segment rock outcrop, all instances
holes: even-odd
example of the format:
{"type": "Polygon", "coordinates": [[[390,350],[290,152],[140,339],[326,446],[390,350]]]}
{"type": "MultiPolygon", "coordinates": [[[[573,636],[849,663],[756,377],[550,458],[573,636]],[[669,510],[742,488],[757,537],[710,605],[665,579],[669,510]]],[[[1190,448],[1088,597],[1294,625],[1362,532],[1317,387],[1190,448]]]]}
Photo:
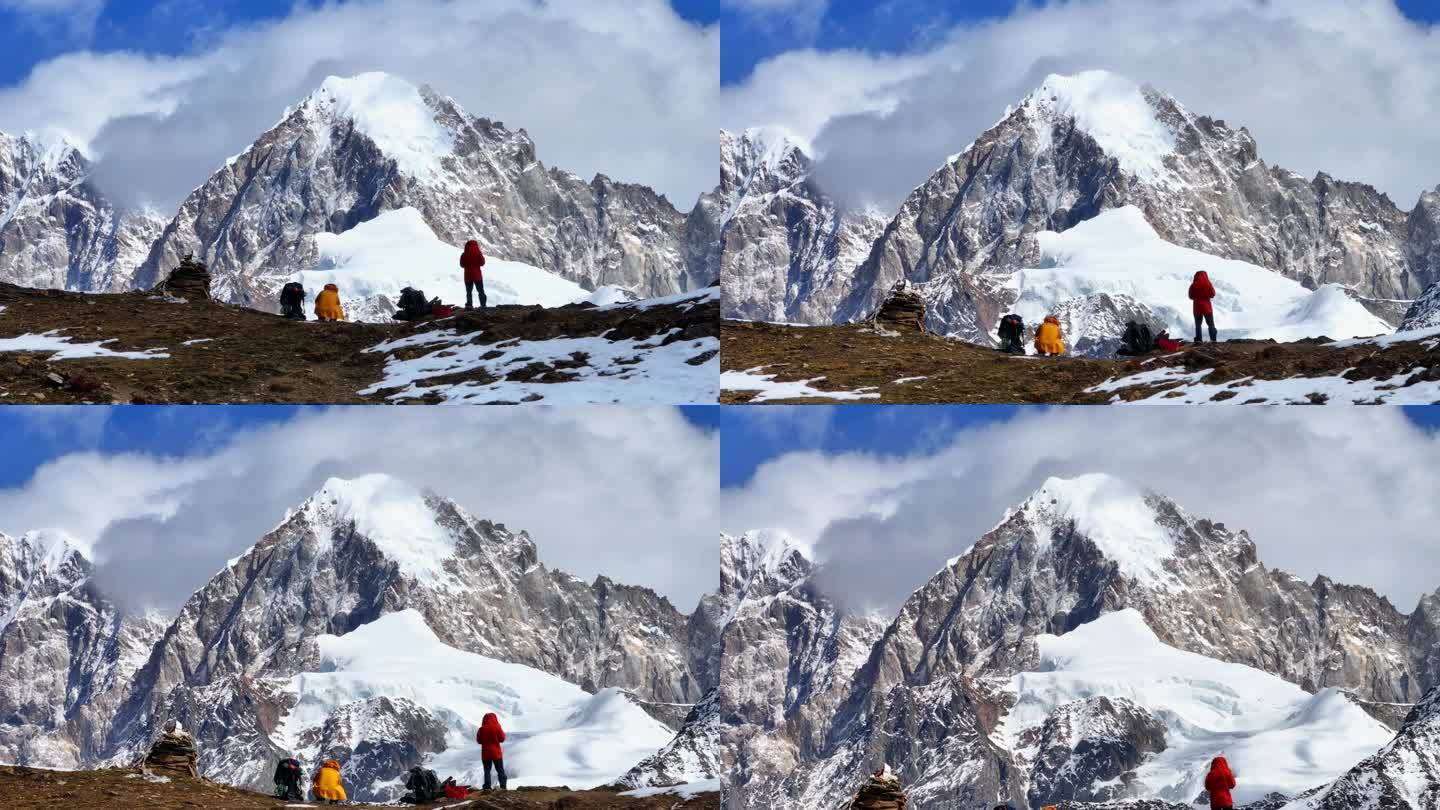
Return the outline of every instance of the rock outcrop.
{"type": "Polygon", "coordinates": [[[195,260],[193,256],[187,254],[176,268],[169,273],[165,280],[155,287],[155,291],[174,297],[189,300],[211,300],[210,288],[211,276],[204,262],[195,260]]]}
{"type": "Polygon", "coordinates": [[[198,764],[199,754],[194,738],[172,719],[165,727],[152,744],[139,766],[142,773],[170,778],[195,778],[199,776],[198,764]]]}
{"type": "Polygon", "coordinates": [[[849,810],[905,810],[907,798],[898,777],[886,768],[872,774],[868,780],[862,785],[848,806],[849,810]]]}

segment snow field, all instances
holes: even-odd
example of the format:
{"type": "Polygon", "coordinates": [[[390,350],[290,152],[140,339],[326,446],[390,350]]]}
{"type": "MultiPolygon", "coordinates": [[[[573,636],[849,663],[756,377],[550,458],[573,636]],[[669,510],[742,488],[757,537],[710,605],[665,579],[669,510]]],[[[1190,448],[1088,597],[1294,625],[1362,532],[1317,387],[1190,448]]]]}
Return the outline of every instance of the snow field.
{"type": "Polygon", "coordinates": [[[1167,749],[1141,764],[1136,773],[1142,797],[1188,803],[1203,790],[1203,780],[1213,756],[1226,755],[1239,781],[1234,794],[1237,806],[1276,791],[1291,795],[1331,781],[1387,743],[1394,734],[1332,688],[1312,694],[1273,675],[1243,665],[1222,662],[1167,646],[1156,637],[1136,610],[1128,609],[1105,615],[1062,636],[1043,635],[1036,638],[1041,658],[1036,671],[1017,674],[1008,685],[1019,701],[1003,719],[995,735],[1013,748],[1023,730],[1040,725],[1058,706],[1096,696],[1129,699],[1148,711],[1165,725],[1167,749]]]}
{"type": "MultiPolygon", "coordinates": [[[[673,732],[649,716],[617,689],[606,689],[592,695],[577,686],[536,669],[458,650],[441,642],[414,609],[388,614],[343,636],[318,636],[320,659],[317,671],[298,674],[288,684],[300,701],[282,720],[273,737],[286,749],[304,750],[299,738],[305,730],[321,727],[335,709],[376,696],[409,699],[446,725],[446,749],[425,762],[442,778],[453,775],[460,783],[481,784],[484,775],[474,735],[485,713],[496,712],[506,730],[505,761],[511,785],[551,785],[584,789],[608,783],[669,742],[673,732]]],[[[311,759],[318,752],[304,751],[311,759]]]]}

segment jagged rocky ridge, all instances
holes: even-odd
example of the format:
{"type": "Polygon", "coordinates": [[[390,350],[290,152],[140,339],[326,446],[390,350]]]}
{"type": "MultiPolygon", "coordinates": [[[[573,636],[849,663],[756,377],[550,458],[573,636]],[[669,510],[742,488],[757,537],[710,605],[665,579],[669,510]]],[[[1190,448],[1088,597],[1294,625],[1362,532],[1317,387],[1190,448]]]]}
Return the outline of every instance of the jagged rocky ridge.
{"type": "Polygon", "coordinates": [[[0,214],[0,281],[94,292],[151,288],[188,253],[207,263],[216,277],[215,296],[225,302],[269,307],[283,282],[296,272],[314,268],[318,255],[312,238],[319,233],[341,233],[384,212],[411,206],[419,210],[437,237],[456,246],[477,237],[490,255],[539,267],[586,286],[617,285],[651,298],[705,287],[719,277],[717,195],[703,194],[687,215],[649,188],[598,175],[590,181],[541,164],[527,132],[466,113],[454,100],[381,73],[331,78],[194,190],[168,222],[120,213],[85,178],[89,170],[79,153],[67,147],[58,158],[23,140],[4,164],[3,146],[12,142],[0,135],[0,196],[0,204],[27,215],[0,214]]]}
{"type": "Polygon", "coordinates": [[[144,261],[149,249],[165,224],[157,215],[141,211],[120,212],[90,180],[91,163],[84,153],[72,143],[29,135],[12,136],[0,132],[0,279],[20,286],[111,292],[126,289],[135,269],[144,261]]]}
{"type": "MultiPolygon", "coordinates": [[[[168,627],[153,621],[132,629],[89,582],[89,563],[72,548],[61,557],[69,594],[33,576],[31,543],[0,557],[0,596],[19,604],[21,618],[0,627],[0,670],[6,673],[0,699],[35,714],[18,726],[6,724],[0,756],[15,763],[75,768],[135,762],[170,719],[179,721],[198,741],[202,774],[231,784],[265,788],[276,759],[288,754],[274,734],[296,699],[288,679],[318,665],[317,635],[340,635],[388,614],[412,608],[450,646],[542,670],[593,691],[612,686],[630,691],[638,704],[697,704],[718,685],[711,645],[719,634],[704,611],[686,617],[654,592],[600,578],[591,584],[543,566],[528,535],[467,515],[451,501],[429,493],[410,507],[403,541],[364,510],[393,483],[375,476],[350,481],[333,480],[189,599],[168,627]],[[88,632],[97,651],[55,674],[48,692],[17,688],[43,669],[63,667],[67,636],[76,648],[88,632]],[[77,594],[93,602],[64,623],[40,620],[77,594]],[[54,706],[74,703],[73,716],[54,718],[54,706]]],[[[379,786],[445,745],[443,730],[428,709],[401,697],[380,696],[339,707],[322,724],[301,732],[300,746],[333,753],[342,744],[350,773],[379,786]]],[[[704,748],[700,729],[681,729],[693,752],[704,748]]],[[[674,764],[655,768],[655,778],[680,771],[674,764]]]]}
{"type": "Polygon", "coordinates": [[[1440,282],[1431,285],[1420,298],[1416,299],[1408,309],[1402,322],[1398,328],[1402,331],[1424,330],[1440,327],[1440,282]]]}
{"type": "MultiPolygon", "coordinates": [[[[1413,299],[1440,278],[1440,189],[1424,194],[1408,213],[1369,185],[1339,181],[1323,173],[1310,180],[1262,161],[1250,132],[1193,112],[1159,89],[1135,87],[1119,77],[1093,72],[1072,77],[1053,76],[912,192],[869,246],[830,250],[827,233],[800,215],[826,196],[809,183],[801,193],[777,181],[741,188],[724,229],[727,299],[725,317],[818,323],[863,320],[901,277],[922,287],[933,330],[988,345],[1000,313],[1014,301],[1006,279],[1037,260],[1036,232],[1063,231],[1106,210],[1135,205],[1162,238],[1175,244],[1271,269],[1312,289],[1331,282],[1343,285],[1393,324],[1397,300],[1413,299]],[[1135,122],[1108,118],[1096,102],[1121,98],[1136,109],[1135,122]],[[791,255],[824,257],[796,263],[783,287],[776,282],[782,243],[791,255]]],[[[746,165],[747,138],[722,137],[722,164],[746,165]]],[[[808,177],[806,157],[790,142],[786,177],[808,177]]]]}
{"type": "MultiPolygon", "coordinates": [[[[1037,802],[1125,799],[1136,765],[1167,746],[1154,715],[1124,699],[1093,699],[1063,706],[1015,740],[999,730],[1015,699],[1008,679],[1037,665],[1036,635],[1060,635],[1123,608],[1135,609],[1158,638],[1173,647],[1270,672],[1311,691],[1344,685],[1368,702],[1413,703],[1440,680],[1440,592],[1426,596],[1408,616],[1368,589],[1335,584],[1322,576],[1309,584],[1260,564],[1248,535],[1186,513],[1161,495],[1147,494],[1143,503],[1154,515],[1153,531],[1171,547],[1154,566],[1137,562],[1093,527],[1079,528],[1063,505],[1074,482],[1053,480],[912,595],[866,652],[827,639],[819,646],[865,660],[838,673],[843,688],[806,695],[799,687],[766,701],[770,681],[804,685],[818,673],[834,676],[834,664],[808,665],[801,654],[819,627],[844,626],[846,618],[821,612],[830,604],[808,581],[809,563],[793,544],[783,557],[792,575],[779,610],[773,586],[742,597],[725,632],[727,656],[722,674],[727,755],[736,759],[725,801],[731,808],[843,806],[865,775],[886,764],[897,770],[915,807],[991,806],[1000,801],[1038,807],[1037,802]],[[772,650],[768,656],[745,655],[750,650],[772,650]],[[763,754],[779,762],[765,769],[763,754]]],[[[776,559],[763,535],[730,538],[724,564],[746,582],[746,559],[776,559]]]]}

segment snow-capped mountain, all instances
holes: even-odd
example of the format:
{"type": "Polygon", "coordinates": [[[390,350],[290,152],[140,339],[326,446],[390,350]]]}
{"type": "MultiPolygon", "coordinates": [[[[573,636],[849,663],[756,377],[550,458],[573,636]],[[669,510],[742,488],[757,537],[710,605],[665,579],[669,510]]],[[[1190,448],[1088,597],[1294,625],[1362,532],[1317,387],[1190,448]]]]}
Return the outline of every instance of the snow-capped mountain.
{"type": "MultiPolygon", "coordinates": [[[[1184,248],[1270,270],[1311,291],[1336,284],[1387,317],[1397,300],[1412,300],[1440,276],[1440,193],[1426,193],[1408,213],[1370,186],[1336,180],[1322,173],[1310,180],[1263,162],[1249,132],[1192,112],[1163,92],[1096,70],[1073,76],[1052,76],[910,194],[859,263],[824,271],[827,293],[812,306],[786,303],[790,319],[805,322],[854,321],[870,314],[895,282],[903,277],[925,292],[930,326],[937,332],[989,344],[1000,314],[1016,302],[1015,272],[1043,267],[1039,234],[1065,232],[1112,209],[1134,206],[1161,240],[1184,248]]],[[[726,284],[749,290],[774,266],[726,256],[726,284]]],[[[1139,303],[1184,309],[1184,288],[1139,303]]],[[[804,228],[789,231],[793,243],[813,243],[804,228]]],[[[1148,276],[1142,265],[1130,270],[1131,278],[1148,276]]],[[[757,317],[758,308],[726,314],[757,317]]],[[[1086,294],[1124,292],[1101,286],[1086,294]]],[[[792,288],[809,289],[803,276],[792,288]]]]}
{"type": "MultiPolygon", "coordinates": [[[[333,479],[191,597],[172,621],[135,640],[102,627],[93,632],[99,649],[124,651],[103,700],[75,695],[88,724],[66,732],[76,751],[68,757],[50,756],[38,721],[6,732],[5,758],[43,766],[81,767],[133,761],[167,720],[177,720],[197,737],[204,774],[228,783],[265,787],[276,759],[287,754],[343,754],[364,798],[393,798],[393,780],[422,759],[454,771],[471,750],[481,704],[511,720],[512,744],[534,753],[528,764],[513,763],[513,775],[529,780],[612,782],[673,739],[672,717],[698,703],[719,684],[711,647],[719,635],[710,610],[687,616],[649,589],[622,585],[600,577],[590,584],[543,566],[528,535],[469,515],[451,501],[378,474],[351,480],[333,479]],[[562,763],[556,751],[627,729],[634,742],[562,763]]],[[[31,628],[25,637],[62,649],[77,638],[73,623],[31,628]]],[[[0,670],[38,665],[27,645],[0,647],[0,670]]],[[[0,699],[17,703],[29,695],[7,676],[0,699]]],[[[7,575],[0,583],[0,598],[20,591],[9,582],[33,581],[34,575],[7,575]]],[[[71,552],[66,583],[90,565],[71,552]]],[[[87,594],[113,616],[114,610],[90,589],[87,594]]],[[[18,563],[2,571],[33,571],[18,563]]],[[[36,551],[11,554],[28,561],[36,551]]]]}
{"type": "Polygon", "coordinates": [[[139,287],[152,284],[189,252],[209,263],[218,299],[239,303],[267,303],[294,272],[316,267],[320,257],[316,235],[343,232],[384,212],[408,207],[418,210],[436,237],[457,248],[473,237],[494,257],[535,266],[590,288],[618,284],[654,297],[704,287],[715,279],[719,268],[705,265],[712,235],[651,189],[598,176],[591,181],[542,165],[529,135],[492,120],[472,117],[452,99],[385,74],[369,73],[347,78],[332,77],[190,194],[153,248],[137,276],[139,287]]]}
{"type": "Polygon", "coordinates": [[[812,162],[801,143],[783,133],[764,129],[751,129],[738,134],[721,130],[720,182],[723,295],[722,317],[751,320],[813,323],[828,322],[837,305],[849,291],[850,272],[863,261],[886,223],[881,213],[845,211],[811,180],[812,162]]]}
{"type": "Polygon", "coordinates": [[[14,539],[0,532],[0,761],[72,768],[94,757],[102,744],[105,726],[165,625],[156,615],[125,616],[91,583],[92,565],[80,544],[60,532],[31,532],[14,539]]]}
{"type": "Polygon", "coordinates": [[[133,270],[143,262],[152,243],[165,225],[157,216],[144,212],[121,212],[90,182],[91,162],[74,143],[27,134],[17,136],[0,133],[0,280],[28,287],[81,289],[105,292],[127,289],[133,270]]]}
{"type": "MultiPolygon", "coordinates": [[[[745,748],[786,752],[789,760],[773,771],[735,770],[727,807],[842,807],[866,775],[887,764],[900,774],[915,807],[926,808],[1138,797],[1189,802],[1207,751],[1220,744],[1280,763],[1295,752],[1294,740],[1327,739],[1306,745],[1302,760],[1250,785],[1290,791],[1334,779],[1389,736],[1366,702],[1413,703],[1440,680],[1436,657],[1440,592],[1427,596],[1412,614],[1402,614],[1375,592],[1318,578],[1311,584],[1263,566],[1248,535],[1189,514],[1168,499],[1101,475],[1050,481],[913,594],[870,646],[865,662],[844,675],[843,695],[823,694],[820,712],[786,704],[784,718],[761,731],[741,713],[733,722],[745,748]]],[[[722,684],[739,684],[741,698],[771,675],[775,662],[726,658],[722,684]]],[[[794,644],[794,629],[736,622],[749,647],[794,644]]],[[[791,659],[790,682],[828,670],[791,659]]],[[[742,598],[736,617],[763,608],[742,598]]]]}

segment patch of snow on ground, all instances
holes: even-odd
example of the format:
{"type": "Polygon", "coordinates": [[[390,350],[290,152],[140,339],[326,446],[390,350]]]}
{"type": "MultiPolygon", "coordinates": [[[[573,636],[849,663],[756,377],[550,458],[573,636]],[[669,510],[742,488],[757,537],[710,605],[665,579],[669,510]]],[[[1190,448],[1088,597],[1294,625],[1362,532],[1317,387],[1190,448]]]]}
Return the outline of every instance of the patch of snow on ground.
{"type": "Polygon", "coordinates": [[[675,795],[687,800],[703,793],[717,792],[721,791],[720,780],[716,778],[702,781],[666,787],[650,787],[624,792],[618,795],[641,798],[663,795],[675,795]]]}
{"type": "Polygon", "coordinates": [[[1186,804],[1203,790],[1203,780],[1212,757],[1226,755],[1239,782],[1234,794],[1237,806],[1276,791],[1289,795],[1329,782],[1388,742],[1393,733],[1332,688],[1313,695],[1273,675],[1243,665],[1221,662],[1161,643],[1136,610],[1128,609],[1105,615],[1062,636],[1042,635],[1036,638],[1041,658],[1036,671],[1017,674],[1009,683],[1019,702],[1003,719],[997,736],[1013,742],[1024,729],[1039,726],[1058,706],[1099,695],[1130,700],[1146,709],[1166,726],[1166,750],[1149,758],[1136,772],[1141,798],[1160,798],[1186,804]]]}
{"type": "MultiPolygon", "coordinates": [[[[1365,309],[1337,285],[1325,285],[1313,292],[1273,271],[1239,261],[1223,259],[1166,242],[1157,235],[1139,208],[1128,206],[1107,211],[1062,233],[1044,232],[1036,235],[1041,252],[1040,267],[1018,271],[1004,282],[1018,296],[1012,310],[1031,324],[1038,324],[1063,302],[1100,293],[1129,296],[1149,309],[1162,322],[1150,324],[1184,340],[1194,335],[1194,319],[1187,291],[1196,271],[1206,270],[1216,290],[1215,319],[1221,339],[1248,338],[1290,342],[1309,337],[1353,338],[1389,334],[1394,328],[1365,309]]],[[[1067,347],[1084,335],[1065,334],[1067,347]]],[[[1098,339],[1120,335],[1091,335],[1098,339]]]]}
{"type": "Polygon", "coordinates": [[[1362,404],[1418,405],[1440,403],[1440,381],[1424,381],[1409,385],[1405,384],[1424,369],[1407,371],[1389,378],[1350,381],[1341,375],[1321,377],[1294,377],[1277,380],[1264,380],[1247,377],[1224,383],[1205,384],[1204,380],[1214,369],[1186,372],[1184,368],[1168,367],[1108,380],[1085,391],[1092,393],[1117,392],[1127,388],[1173,383],[1179,384],[1137,400],[1125,401],[1116,396],[1111,404],[1165,403],[1188,404],[1243,404],[1255,401],[1265,404],[1313,404],[1312,394],[1325,397],[1324,404],[1339,405],[1362,404]],[[1229,392],[1235,395],[1217,400],[1216,395],[1229,392]]]}
{"type": "Polygon", "coordinates": [[[724,371],[720,376],[721,391],[732,391],[759,392],[749,401],[758,403],[770,400],[797,398],[822,398],[840,400],[878,399],[881,395],[871,387],[864,387],[854,391],[825,391],[811,387],[811,383],[822,381],[824,377],[788,382],[774,381],[775,374],[760,374],[761,366],[744,371],[724,371]]]}
{"type": "Polygon", "coordinates": [[[148,359],[165,359],[169,357],[168,353],[155,349],[136,352],[112,350],[104,347],[110,343],[114,343],[115,339],[104,340],[92,343],[71,344],[72,338],[59,334],[64,330],[57,329],[38,334],[26,334],[13,338],[0,338],[0,352],[51,352],[50,361],[93,358],[148,359]]]}
{"type": "MultiPolygon", "coordinates": [[[[484,780],[474,734],[486,712],[497,712],[506,731],[505,759],[510,785],[566,785],[582,790],[609,783],[668,742],[673,733],[614,688],[593,694],[543,671],[458,650],[441,642],[415,609],[386,615],[343,636],[321,635],[316,640],[320,652],[319,671],[297,674],[288,685],[300,701],[283,719],[274,737],[295,750],[300,749],[299,736],[307,729],[319,728],[337,707],[376,696],[408,699],[445,724],[447,749],[430,757],[425,765],[462,783],[479,784],[484,780]]],[[[319,752],[305,751],[311,760],[319,752]]]]}
{"type": "Polygon", "coordinates": [[[181,345],[188,346],[198,345],[203,343],[212,342],[215,338],[202,338],[200,339],[196,339],[184,341],[181,345]]]}
{"type": "Polygon", "coordinates": [[[602,337],[566,338],[538,341],[510,341],[487,345],[469,343],[480,334],[461,335],[449,331],[416,335],[382,344],[366,351],[385,353],[418,345],[434,345],[436,350],[411,360],[388,360],[382,380],[358,393],[369,396],[390,389],[399,389],[386,395],[393,400],[415,398],[434,392],[448,402],[523,402],[540,398],[549,403],[644,403],[663,404],[714,403],[718,397],[717,380],[719,376],[718,338],[706,338],[661,345],[666,336],[613,341],[602,337]],[[528,382],[507,380],[507,376],[535,362],[546,364],[571,360],[577,352],[587,355],[586,365],[560,370],[575,377],[566,382],[528,382]],[[431,378],[482,369],[496,379],[492,382],[469,381],[432,385],[426,383],[431,378]],[[712,350],[717,354],[697,366],[686,361],[712,350]],[[488,360],[483,357],[497,350],[501,354],[488,360]]]}
{"type": "Polygon", "coordinates": [[[1435,326],[1422,329],[1399,332],[1375,337],[1340,340],[1336,341],[1330,345],[1342,348],[1365,344],[1380,346],[1388,346],[1405,342],[1440,340],[1440,326],[1435,326]]]}
{"type": "Polygon", "coordinates": [[[929,378],[926,376],[919,376],[917,377],[907,377],[898,379],[893,382],[893,384],[907,384],[922,381],[929,378]]]}
{"type": "MultiPolygon", "coordinates": [[[[461,250],[438,239],[417,209],[407,207],[384,213],[341,234],[322,233],[315,236],[319,259],[316,267],[293,276],[305,287],[312,307],[315,294],[330,282],[337,285],[349,321],[389,322],[403,287],[422,289],[427,298],[439,297],[444,303],[464,305],[463,273],[458,263],[461,250]]],[[[519,304],[556,307],[588,300],[594,295],[574,282],[531,265],[488,256],[483,271],[487,301],[490,306],[519,304]]]]}

